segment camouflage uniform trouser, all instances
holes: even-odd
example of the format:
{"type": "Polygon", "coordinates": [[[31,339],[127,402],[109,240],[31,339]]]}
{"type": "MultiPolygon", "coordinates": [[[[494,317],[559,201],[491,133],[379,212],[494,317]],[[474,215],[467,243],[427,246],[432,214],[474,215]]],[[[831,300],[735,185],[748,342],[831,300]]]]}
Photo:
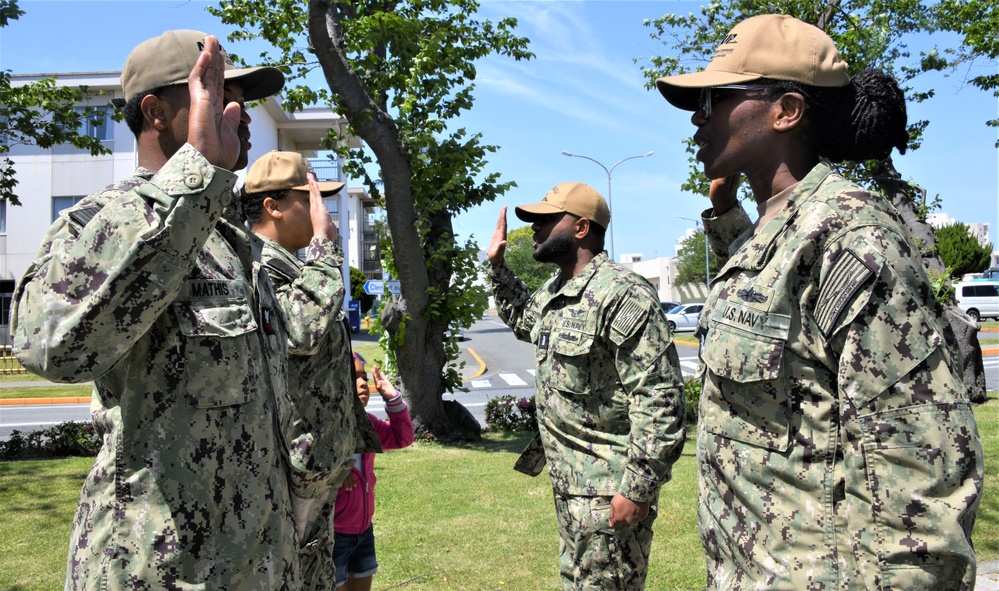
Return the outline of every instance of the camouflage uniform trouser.
{"type": "Polygon", "coordinates": [[[560,536],[560,572],[564,591],[641,591],[644,587],[653,534],[652,525],[657,515],[657,501],[652,502],[648,517],[636,526],[618,525],[613,528],[609,527],[610,497],[567,496],[555,493],[555,504],[560,536]]]}

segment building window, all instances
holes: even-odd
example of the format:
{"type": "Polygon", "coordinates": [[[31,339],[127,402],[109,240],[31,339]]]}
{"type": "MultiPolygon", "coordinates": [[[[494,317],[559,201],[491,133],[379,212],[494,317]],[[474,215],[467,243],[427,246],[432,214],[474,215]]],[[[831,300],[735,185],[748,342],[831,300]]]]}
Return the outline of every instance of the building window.
{"type": "MultiPolygon", "coordinates": [[[[13,293],[15,286],[14,280],[0,280],[0,325],[6,325],[10,316],[10,311],[13,293]]],[[[1,339],[0,340],[0,344],[6,344],[1,339]]]]}
{"type": "Polygon", "coordinates": [[[99,107],[91,109],[93,115],[89,116],[85,116],[86,109],[82,107],[76,107],[76,112],[80,114],[83,119],[80,133],[104,141],[108,141],[113,140],[113,121],[110,116],[111,111],[109,107],[99,107]]]}
{"type": "Polygon", "coordinates": [[[52,221],[54,222],[59,216],[60,212],[67,208],[71,207],[81,200],[83,196],[54,196],[52,199],[52,221]]]}
{"type": "Polygon", "coordinates": [[[0,200],[0,235],[6,234],[6,200],[0,200]]]}

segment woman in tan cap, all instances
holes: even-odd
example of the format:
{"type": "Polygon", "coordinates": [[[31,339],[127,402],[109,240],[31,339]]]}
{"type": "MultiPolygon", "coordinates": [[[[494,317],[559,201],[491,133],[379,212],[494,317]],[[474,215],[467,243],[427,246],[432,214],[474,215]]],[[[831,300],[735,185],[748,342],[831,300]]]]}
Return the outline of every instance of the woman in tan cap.
{"type": "Polygon", "coordinates": [[[700,532],[707,556],[708,589],[829,590],[974,589],[976,557],[970,539],[982,487],[983,465],[980,438],[954,355],[945,342],[946,319],[931,290],[917,246],[889,201],[839,176],[833,163],[887,158],[893,147],[904,153],[907,141],[904,95],[890,76],[869,70],[851,78],[831,39],[817,28],[785,15],[762,15],[745,20],[729,31],[705,71],[659,79],[656,86],[672,105],[692,112],[698,158],[712,182],[711,207],[701,216],[714,251],[724,265],[714,283],[699,324],[703,382],[698,434],[700,532]],[[745,174],[760,216],[753,224],[735,198],[740,176],[745,174]]]}

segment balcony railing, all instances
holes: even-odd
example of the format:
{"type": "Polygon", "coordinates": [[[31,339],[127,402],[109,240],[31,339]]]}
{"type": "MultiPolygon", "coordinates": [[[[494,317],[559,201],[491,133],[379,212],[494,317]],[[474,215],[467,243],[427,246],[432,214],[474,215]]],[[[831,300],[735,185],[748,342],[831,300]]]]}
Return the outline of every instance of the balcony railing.
{"type": "Polygon", "coordinates": [[[342,181],[342,180],[337,162],[324,158],[319,158],[315,159],[310,159],[309,162],[318,181],[342,181]]]}

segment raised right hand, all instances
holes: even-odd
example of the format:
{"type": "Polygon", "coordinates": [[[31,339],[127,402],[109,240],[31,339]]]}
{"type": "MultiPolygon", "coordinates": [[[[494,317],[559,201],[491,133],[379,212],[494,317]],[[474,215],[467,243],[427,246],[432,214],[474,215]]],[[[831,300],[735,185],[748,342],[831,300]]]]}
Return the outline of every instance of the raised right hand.
{"type": "Polygon", "coordinates": [[[506,217],[507,207],[503,205],[497,225],[487,250],[487,258],[491,264],[497,265],[503,262],[505,255],[505,250],[507,243],[506,239],[507,235],[507,224],[506,217]]]}
{"type": "Polygon", "coordinates": [[[338,231],[322,198],[321,192],[313,174],[310,171],[307,176],[310,193],[310,213],[313,229],[313,236],[325,237],[330,240],[335,241],[338,235],[338,231]]]}
{"type": "Polygon", "coordinates": [[[240,152],[240,141],[237,133],[242,109],[237,102],[224,103],[224,80],[225,62],[218,39],[211,34],[205,37],[203,49],[188,78],[188,86],[190,97],[190,104],[187,141],[205,157],[212,165],[230,170],[235,166],[240,152]]]}

